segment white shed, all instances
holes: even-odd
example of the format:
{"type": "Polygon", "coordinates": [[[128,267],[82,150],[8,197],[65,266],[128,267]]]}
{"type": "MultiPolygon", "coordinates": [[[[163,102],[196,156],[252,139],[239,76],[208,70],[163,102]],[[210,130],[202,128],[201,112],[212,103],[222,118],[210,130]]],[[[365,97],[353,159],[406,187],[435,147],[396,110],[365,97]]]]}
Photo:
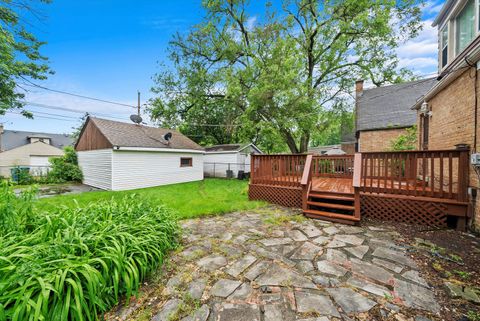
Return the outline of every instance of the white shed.
{"type": "Polygon", "coordinates": [[[205,148],[204,167],[204,174],[208,177],[238,177],[239,170],[245,173],[250,173],[250,154],[262,154],[259,148],[252,143],[246,144],[228,144],[211,146],[205,148]]]}
{"type": "Polygon", "coordinates": [[[84,176],[83,180],[84,184],[107,190],[126,190],[178,183],[203,180],[203,167],[204,149],[184,135],[174,130],[151,127],[97,118],[89,117],[83,127],[75,148],[78,154],[78,162],[84,176]]]}

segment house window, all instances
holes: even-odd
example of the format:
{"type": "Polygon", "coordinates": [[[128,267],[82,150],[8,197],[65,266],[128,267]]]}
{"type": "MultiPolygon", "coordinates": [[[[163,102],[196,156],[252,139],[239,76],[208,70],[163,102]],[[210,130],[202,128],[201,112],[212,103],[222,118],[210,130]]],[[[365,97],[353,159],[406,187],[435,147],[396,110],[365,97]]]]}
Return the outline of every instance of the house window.
{"type": "Polygon", "coordinates": [[[448,61],[448,23],[441,31],[441,66],[442,68],[446,66],[448,61]]]}
{"type": "Polygon", "coordinates": [[[180,160],[180,167],[192,167],[193,165],[193,161],[191,157],[187,158],[183,157],[180,160]]]}
{"type": "Polygon", "coordinates": [[[456,45],[456,54],[459,54],[474,38],[476,34],[476,29],[475,18],[476,14],[475,9],[475,0],[469,0],[465,6],[456,18],[455,20],[456,26],[456,35],[455,39],[456,45]]]}

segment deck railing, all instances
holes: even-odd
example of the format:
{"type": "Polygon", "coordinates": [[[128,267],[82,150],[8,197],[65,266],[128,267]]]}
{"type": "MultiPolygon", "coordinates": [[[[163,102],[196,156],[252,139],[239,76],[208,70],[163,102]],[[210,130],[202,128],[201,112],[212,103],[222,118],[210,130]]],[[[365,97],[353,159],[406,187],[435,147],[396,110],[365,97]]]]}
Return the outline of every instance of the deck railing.
{"type": "Polygon", "coordinates": [[[366,193],[375,193],[398,194],[412,196],[420,196],[456,200],[462,202],[467,202],[468,171],[469,167],[468,158],[469,150],[439,150],[437,151],[412,151],[390,152],[369,152],[361,154],[360,183],[360,191],[366,193]]]}
{"type": "Polygon", "coordinates": [[[333,155],[329,156],[325,155],[314,155],[312,159],[312,164],[311,168],[313,177],[321,177],[344,178],[353,178],[354,160],[354,155],[333,155]]]}
{"type": "Polygon", "coordinates": [[[301,187],[301,180],[303,173],[305,164],[306,156],[305,154],[292,155],[288,154],[279,154],[275,155],[251,155],[251,184],[258,184],[282,186],[297,187],[301,187]]]}

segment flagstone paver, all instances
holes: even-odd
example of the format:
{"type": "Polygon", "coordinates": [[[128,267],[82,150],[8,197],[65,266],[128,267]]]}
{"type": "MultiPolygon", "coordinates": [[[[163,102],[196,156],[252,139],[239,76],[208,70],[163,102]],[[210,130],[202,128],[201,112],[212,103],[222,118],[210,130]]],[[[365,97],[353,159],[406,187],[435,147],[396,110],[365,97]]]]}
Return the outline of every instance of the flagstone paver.
{"type": "Polygon", "coordinates": [[[418,271],[417,266],[405,249],[395,243],[395,235],[390,227],[350,226],[307,219],[298,220],[298,212],[281,208],[274,208],[273,213],[241,212],[206,218],[183,221],[183,250],[169,258],[173,270],[164,278],[158,295],[143,300],[151,311],[150,320],[158,321],[167,320],[174,314],[175,320],[188,321],[296,321],[325,321],[340,318],[347,320],[358,314],[365,316],[362,320],[376,319],[379,313],[384,313],[394,320],[401,320],[406,315],[427,316],[431,319],[440,309],[432,289],[418,271]],[[291,219],[282,219],[280,224],[266,219],[270,216],[291,216],[291,219]]]}

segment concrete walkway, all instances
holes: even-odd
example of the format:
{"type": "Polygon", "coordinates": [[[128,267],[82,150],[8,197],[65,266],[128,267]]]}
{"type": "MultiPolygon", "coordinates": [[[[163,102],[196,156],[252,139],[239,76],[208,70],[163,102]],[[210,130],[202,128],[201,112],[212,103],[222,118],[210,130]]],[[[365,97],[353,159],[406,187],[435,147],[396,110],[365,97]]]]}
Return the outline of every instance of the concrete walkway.
{"type": "Polygon", "coordinates": [[[383,319],[396,320],[435,320],[439,315],[440,308],[435,299],[434,292],[418,272],[416,264],[409,256],[405,249],[395,244],[394,240],[397,234],[387,227],[354,227],[307,219],[295,212],[281,208],[237,213],[214,217],[183,221],[184,233],[183,248],[171,257],[170,262],[174,272],[158,286],[161,290],[138,301],[135,308],[124,309],[116,314],[116,319],[139,320],[142,313],[155,321],[179,320],[186,321],[200,321],[213,320],[222,321],[347,320],[354,317],[359,320],[383,319]]]}

